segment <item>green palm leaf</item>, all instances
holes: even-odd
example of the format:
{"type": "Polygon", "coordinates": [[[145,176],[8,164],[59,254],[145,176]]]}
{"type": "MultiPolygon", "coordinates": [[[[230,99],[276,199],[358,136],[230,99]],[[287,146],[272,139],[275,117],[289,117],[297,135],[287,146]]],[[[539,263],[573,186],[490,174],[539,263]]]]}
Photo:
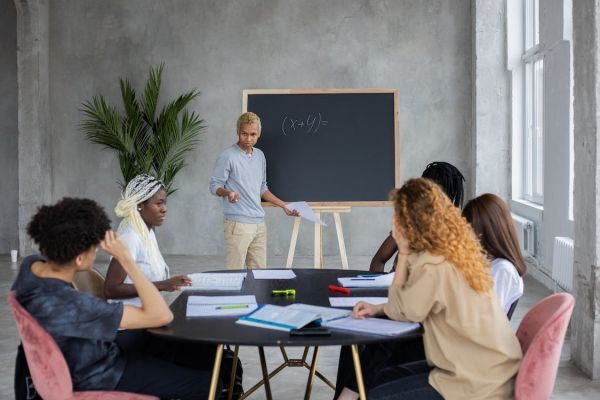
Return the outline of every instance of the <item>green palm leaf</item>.
{"type": "Polygon", "coordinates": [[[186,92],[164,106],[156,117],[156,113],[164,65],[151,68],[141,98],[137,99],[135,90],[127,79],[119,80],[124,113],[120,114],[114,106],[109,106],[101,95],[93,97],[90,101],[84,102],[81,109],[84,119],[81,125],[81,130],[91,142],[99,144],[116,151],[119,164],[124,182],[119,182],[122,187],[139,173],[149,173],[163,180],[168,195],[177,190],[173,185],[176,174],[185,166],[185,155],[196,147],[199,141],[199,136],[205,129],[204,122],[196,113],[185,110],[190,102],[199,96],[200,92],[194,89],[186,92]]]}

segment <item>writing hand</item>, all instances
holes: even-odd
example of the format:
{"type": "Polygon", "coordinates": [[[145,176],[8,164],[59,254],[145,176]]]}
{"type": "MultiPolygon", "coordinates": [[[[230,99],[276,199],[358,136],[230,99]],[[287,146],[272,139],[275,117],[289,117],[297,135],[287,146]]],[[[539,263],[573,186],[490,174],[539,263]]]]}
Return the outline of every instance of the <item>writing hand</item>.
{"type": "Polygon", "coordinates": [[[229,191],[227,195],[228,201],[231,203],[235,203],[238,201],[239,197],[239,193],[231,191],[229,191]]]}
{"type": "Polygon", "coordinates": [[[366,317],[381,315],[383,312],[383,305],[374,305],[366,302],[360,301],[354,307],[352,313],[352,317],[359,319],[363,319],[366,317]]]}
{"type": "Polygon", "coordinates": [[[175,276],[161,282],[157,282],[157,288],[162,291],[166,291],[171,292],[179,289],[184,286],[192,286],[192,281],[189,277],[182,275],[178,275],[180,276],[175,276]]]}

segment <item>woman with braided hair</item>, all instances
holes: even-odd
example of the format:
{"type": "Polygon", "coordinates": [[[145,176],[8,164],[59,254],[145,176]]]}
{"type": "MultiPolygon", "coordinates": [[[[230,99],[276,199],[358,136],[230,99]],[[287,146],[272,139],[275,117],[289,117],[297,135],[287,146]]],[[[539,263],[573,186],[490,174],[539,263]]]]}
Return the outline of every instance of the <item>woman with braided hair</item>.
{"type": "MultiPolygon", "coordinates": [[[[142,174],[137,176],[128,183],[115,209],[117,216],[123,218],[118,229],[119,236],[128,248],[136,262],[149,280],[153,282],[159,291],[172,291],[177,290],[181,287],[191,285],[191,280],[185,276],[169,277],[169,269],[163,258],[158,246],[154,231],[155,227],[162,225],[166,219],[167,205],[166,193],[163,183],[159,180],[147,174],[142,174]]],[[[106,298],[120,301],[126,304],[140,305],[139,298],[130,278],[117,260],[113,258],[110,262],[106,278],[104,290],[106,298]]]]}

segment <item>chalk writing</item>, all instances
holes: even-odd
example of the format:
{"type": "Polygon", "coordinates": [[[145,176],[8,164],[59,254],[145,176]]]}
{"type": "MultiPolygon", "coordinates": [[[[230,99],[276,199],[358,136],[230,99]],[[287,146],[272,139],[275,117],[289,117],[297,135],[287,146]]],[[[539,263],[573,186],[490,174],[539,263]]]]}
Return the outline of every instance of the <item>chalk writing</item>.
{"type": "Polygon", "coordinates": [[[309,113],[306,118],[300,118],[292,117],[285,115],[281,124],[281,131],[284,136],[297,133],[312,134],[316,134],[320,127],[328,125],[328,121],[323,119],[321,113],[314,113],[316,114],[309,113]]]}

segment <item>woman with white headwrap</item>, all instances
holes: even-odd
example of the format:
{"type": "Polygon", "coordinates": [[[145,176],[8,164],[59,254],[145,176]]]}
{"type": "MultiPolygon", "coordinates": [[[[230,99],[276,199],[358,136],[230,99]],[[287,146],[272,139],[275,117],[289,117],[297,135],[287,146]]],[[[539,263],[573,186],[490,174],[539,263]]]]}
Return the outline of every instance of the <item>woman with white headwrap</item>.
{"type": "MultiPolygon", "coordinates": [[[[135,261],[142,271],[155,285],[159,291],[172,291],[191,284],[191,280],[185,276],[169,277],[169,269],[162,256],[157,243],[154,228],[163,224],[166,218],[167,206],[166,192],[163,183],[150,175],[142,174],[137,176],[128,183],[115,209],[117,216],[123,218],[119,226],[118,231],[120,238],[129,249],[135,261]]],[[[137,292],[131,280],[117,260],[113,258],[110,262],[104,288],[106,298],[118,300],[128,304],[141,305],[137,292]]]]}

